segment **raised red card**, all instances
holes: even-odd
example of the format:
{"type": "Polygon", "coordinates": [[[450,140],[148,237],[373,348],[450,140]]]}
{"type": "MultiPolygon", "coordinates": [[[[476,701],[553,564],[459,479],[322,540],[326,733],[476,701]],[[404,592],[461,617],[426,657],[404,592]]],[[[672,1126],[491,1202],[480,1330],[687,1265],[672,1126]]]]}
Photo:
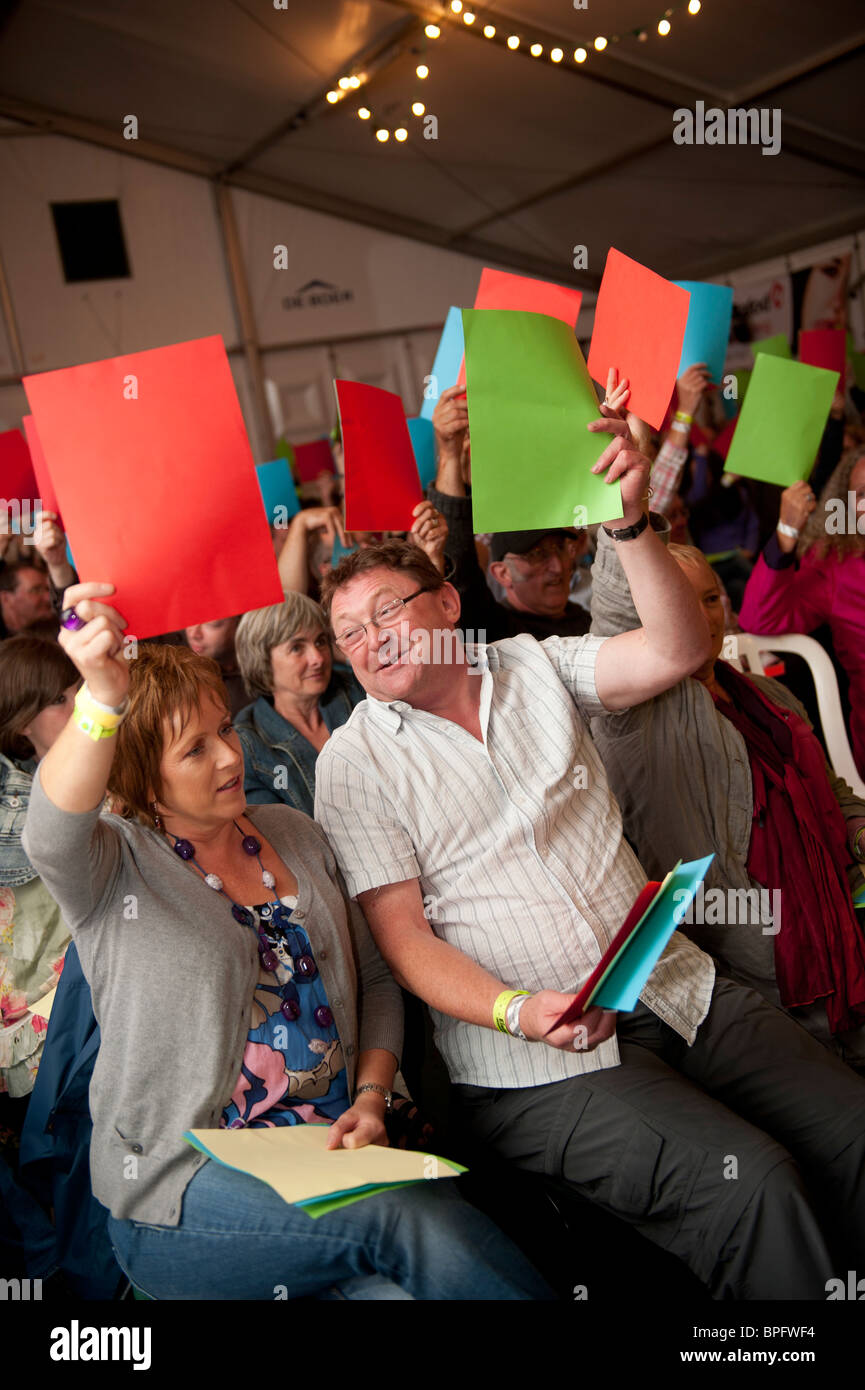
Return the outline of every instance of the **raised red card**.
{"type": "Polygon", "coordinates": [[[25,415],[22,419],[30,452],[32,465],[43,510],[53,512],[59,516],[59,505],[36,428],[32,415],[25,415]]]}
{"type": "MultiPolygon", "coordinates": [[[[534,312],[557,318],[575,328],[582,301],[582,291],[552,283],[485,267],[482,271],[473,308],[479,309],[508,309],[534,312]]],[[[465,364],[463,359],[457,384],[466,385],[465,364]]]]}
{"type": "Polygon", "coordinates": [[[305,444],[292,446],[298,479],[302,483],[314,481],[323,472],[333,474],[335,470],[334,460],[329,442],[326,438],[305,444]]]}
{"type": "Polygon", "coordinates": [[[39,494],[28,444],[18,428],[0,433],[0,498],[7,502],[33,502],[39,494]]]}
{"type": "Polygon", "coordinates": [[[675,386],[687,322],[690,297],[688,292],[615,249],[610,247],[597,300],[591,344],[587,365],[593,380],[605,389],[610,366],[618,370],[620,380],[627,378],[631,387],[627,409],[656,430],[661,428],[675,386]]]}
{"type": "Polygon", "coordinates": [[[846,335],[843,330],[817,329],[800,331],[799,340],[799,361],[805,364],[825,368],[839,373],[843,385],[846,366],[846,335]]]}
{"type": "Polygon", "coordinates": [[[126,616],[129,633],[142,638],[281,602],[282,589],[254,465],[223,341],[216,336],[23,378],[81,579],[113,582],[117,591],[110,601],[126,616]]]}
{"type": "Polygon", "coordinates": [[[408,531],[413,523],[412,511],[423,495],[402,400],[398,395],[369,385],[338,379],[335,384],[340,417],[345,463],[345,525],[349,531],[408,531]]]}

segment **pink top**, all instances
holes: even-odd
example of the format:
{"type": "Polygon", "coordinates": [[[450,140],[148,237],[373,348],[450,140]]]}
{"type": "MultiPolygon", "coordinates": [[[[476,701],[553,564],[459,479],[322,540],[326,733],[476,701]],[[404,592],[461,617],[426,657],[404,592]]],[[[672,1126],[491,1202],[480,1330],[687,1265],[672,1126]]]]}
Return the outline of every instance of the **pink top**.
{"type": "Polygon", "coordinates": [[[798,569],[792,565],[782,569],[771,569],[761,553],[748,582],[739,618],[743,630],[753,633],[809,633],[825,622],[829,625],[836,655],[847,673],[850,685],[852,752],[860,775],[865,777],[865,554],[851,555],[838,559],[830,552],[821,559],[812,547],[806,553],[798,569]]]}

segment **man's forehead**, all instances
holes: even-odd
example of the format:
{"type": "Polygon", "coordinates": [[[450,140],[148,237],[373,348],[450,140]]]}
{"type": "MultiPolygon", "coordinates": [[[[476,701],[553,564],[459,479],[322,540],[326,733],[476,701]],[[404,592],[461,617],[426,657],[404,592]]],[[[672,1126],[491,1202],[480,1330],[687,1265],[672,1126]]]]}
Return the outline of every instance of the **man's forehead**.
{"type": "Polygon", "coordinates": [[[350,614],[380,591],[400,592],[400,583],[411,577],[402,572],[382,566],[354,577],[336,591],[333,597],[331,607],[332,618],[342,614],[350,614]]]}

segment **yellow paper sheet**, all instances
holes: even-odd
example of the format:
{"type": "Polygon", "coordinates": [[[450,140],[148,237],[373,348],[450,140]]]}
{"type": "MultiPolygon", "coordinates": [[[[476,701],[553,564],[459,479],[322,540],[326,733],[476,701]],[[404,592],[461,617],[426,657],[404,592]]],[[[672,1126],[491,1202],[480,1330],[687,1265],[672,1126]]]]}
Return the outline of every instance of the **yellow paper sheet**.
{"type": "Polygon", "coordinates": [[[268,1184],[287,1202],[293,1203],[367,1185],[456,1176],[460,1170],[442,1159],[423,1153],[371,1145],[356,1149],[325,1150],[330,1127],[307,1125],[261,1129],[198,1129],[189,1131],[202,1148],[225,1165],[243,1171],[268,1184]]]}
{"type": "Polygon", "coordinates": [[[48,994],[38,1001],[29,1006],[30,1013],[40,1016],[47,1021],[50,1016],[56,994],[57,987],[55,986],[48,994]]]}

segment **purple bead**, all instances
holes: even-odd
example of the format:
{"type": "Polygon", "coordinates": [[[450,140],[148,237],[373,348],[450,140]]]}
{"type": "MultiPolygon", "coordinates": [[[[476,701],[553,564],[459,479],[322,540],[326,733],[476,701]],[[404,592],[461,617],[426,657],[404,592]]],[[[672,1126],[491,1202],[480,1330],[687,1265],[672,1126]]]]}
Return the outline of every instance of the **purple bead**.
{"type": "Polygon", "coordinates": [[[173,849],[183,861],[189,861],[195,857],[195,849],[191,842],[185,839],[178,839],[174,844],[173,849]]]}
{"type": "Polygon", "coordinates": [[[260,951],[260,958],[262,966],[266,971],[273,972],[277,970],[279,963],[278,958],[274,952],[270,950],[260,951]]]}
{"type": "Polygon", "coordinates": [[[258,854],[261,848],[260,842],[255,837],[250,835],[243,838],[242,843],[242,848],[247,855],[252,856],[258,854]]]}
{"type": "Polygon", "coordinates": [[[243,1119],[238,1117],[231,1121],[228,1126],[229,1129],[237,1129],[245,1127],[245,1123],[243,1119]]]}
{"type": "Polygon", "coordinates": [[[317,967],[313,958],[309,954],[304,954],[299,957],[296,962],[296,970],[298,975],[305,980],[311,980],[317,975],[317,967]]]}
{"type": "Polygon", "coordinates": [[[236,921],[241,925],[249,927],[255,923],[252,915],[248,910],[241,906],[234,904],[231,910],[236,921]]]}
{"type": "Polygon", "coordinates": [[[295,1021],[299,1016],[301,1012],[300,1006],[295,999],[286,999],[281,1006],[281,1012],[288,1021],[295,1021]]]}
{"type": "Polygon", "coordinates": [[[322,1027],[329,1027],[333,1022],[333,1016],[331,1010],[326,1005],[320,1005],[314,1011],[314,1020],[322,1027]]]}

